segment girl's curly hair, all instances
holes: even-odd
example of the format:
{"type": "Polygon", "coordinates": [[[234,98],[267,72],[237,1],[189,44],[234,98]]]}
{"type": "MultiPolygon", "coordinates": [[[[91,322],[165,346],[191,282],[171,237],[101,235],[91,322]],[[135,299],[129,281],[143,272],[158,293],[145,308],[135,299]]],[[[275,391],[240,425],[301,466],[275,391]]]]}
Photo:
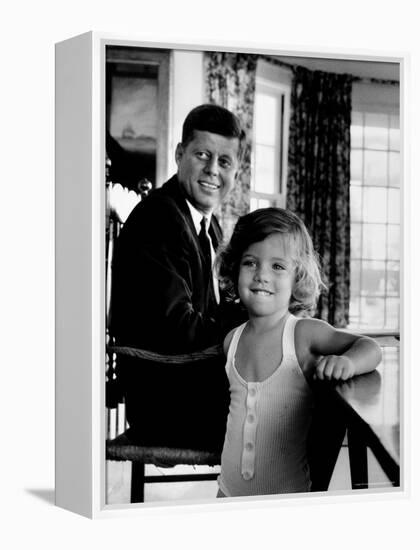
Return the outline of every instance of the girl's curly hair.
{"type": "Polygon", "coordinates": [[[321,278],[318,258],[306,227],[299,217],[290,211],[280,208],[271,207],[257,210],[239,218],[235,226],[230,242],[219,252],[217,262],[218,273],[222,288],[227,292],[229,299],[234,300],[239,298],[237,286],[241,259],[245,251],[253,244],[261,241],[273,234],[278,233],[285,236],[295,267],[295,276],[289,308],[290,313],[312,314],[316,306],[320,291],[326,287],[321,278]]]}

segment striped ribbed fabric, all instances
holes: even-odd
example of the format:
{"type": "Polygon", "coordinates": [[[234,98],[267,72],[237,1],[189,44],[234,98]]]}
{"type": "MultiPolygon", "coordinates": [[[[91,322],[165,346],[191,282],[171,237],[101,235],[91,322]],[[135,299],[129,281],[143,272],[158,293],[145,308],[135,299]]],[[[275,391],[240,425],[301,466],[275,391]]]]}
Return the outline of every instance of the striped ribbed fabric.
{"type": "Polygon", "coordinates": [[[297,361],[294,342],[294,334],[297,318],[289,314],[283,330],[283,357],[281,363],[271,376],[261,382],[247,382],[239,374],[235,366],[235,354],[239,340],[246,323],[237,328],[233,336],[228,352],[226,371],[229,379],[231,399],[221,463],[221,473],[218,480],[221,491],[227,496],[241,496],[274,494],[298,492],[306,492],[310,490],[310,479],[306,451],[306,443],[314,404],[312,392],[297,361]]]}

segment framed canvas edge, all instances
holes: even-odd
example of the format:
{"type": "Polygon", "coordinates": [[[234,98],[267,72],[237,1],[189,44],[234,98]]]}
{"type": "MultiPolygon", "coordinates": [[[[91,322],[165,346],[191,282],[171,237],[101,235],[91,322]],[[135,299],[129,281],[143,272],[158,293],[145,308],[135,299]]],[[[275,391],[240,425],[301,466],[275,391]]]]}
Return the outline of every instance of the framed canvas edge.
{"type": "Polygon", "coordinates": [[[92,517],[92,500],[93,496],[92,477],[92,437],[95,421],[92,417],[92,366],[91,355],[94,348],[92,334],[92,201],[91,197],[93,156],[92,137],[92,35],[88,33],[55,46],[55,499],[56,505],[88,517],[92,517]]]}
{"type": "Polygon", "coordinates": [[[403,367],[400,371],[400,401],[401,423],[400,439],[401,445],[400,451],[401,461],[401,484],[406,496],[411,496],[412,470],[411,457],[411,412],[412,408],[411,395],[412,390],[411,377],[410,349],[412,340],[410,318],[411,320],[411,287],[412,283],[411,276],[411,235],[409,230],[412,221],[410,216],[411,194],[411,139],[413,135],[410,113],[412,103],[411,92],[412,87],[411,72],[411,56],[407,52],[403,57],[400,67],[401,80],[400,85],[400,118],[402,142],[401,177],[402,199],[400,205],[400,219],[403,220],[401,237],[402,245],[400,280],[401,295],[400,304],[401,332],[400,363],[403,367]]]}
{"type": "MultiPolygon", "coordinates": [[[[242,51],[246,53],[260,53],[287,56],[324,57],[347,60],[374,61],[400,63],[400,84],[401,112],[403,140],[402,168],[403,194],[402,208],[404,215],[402,274],[403,290],[400,308],[404,335],[408,333],[408,302],[409,283],[407,262],[408,256],[408,230],[407,209],[409,197],[408,172],[409,131],[407,112],[409,108],[409,64],[410,54],[406,52],[385,52],[347,49],[343,50],[318,48],[308,51],[308,47],[284,46],[272,44],[204,41],[199,43],[186,42],[181,39],[159,39],[147,37],[126,37],[100,32],[89,33],[92,54],[91,95],[91,166],[84,169],[91,174],[91,216],[90,220],[92,259],[88,278],[91,292],[91,326],[92,344],[90,350],[81,350],[81,354],[91,359],[91,402],[85,403],[87,416],[92,420],[90,428],[91,438],[91,461],[89,465],[91,476],[91,496],[87,512],[72,510],[92,518],[117,517],[121,515],[144,514],[154,514],[160,511],[183,511],[197,509],[220,510],[219,502],[213,500],[205,501],[111,505],[105,504],[105,471],[105,421],[104,417],[105,397],[105,375],[103,367],[105,363],[105,188],[103,184],[105,176],[104,108],[105,100],[105,45],[113,45],[188,50],[242,51]]],[[[410,492],[409,457],[410,453],[409,436],[409,419],[410,415],[408,354],[403,353],[407,340],[403,335],[401,362],[405,366],[401,375],[402,429],[401,436],[402,448],[401,455],[402,479],[400,487],[387,490],[362,490],[358,492],[343,492],[331,494],[304,495],[297,497],[283,496],[234,499],[227,499],[223,503],[223,510],[249,506],[302,505],[328,501],[333,502],[392,499],[409,498],[410,492]]]]}

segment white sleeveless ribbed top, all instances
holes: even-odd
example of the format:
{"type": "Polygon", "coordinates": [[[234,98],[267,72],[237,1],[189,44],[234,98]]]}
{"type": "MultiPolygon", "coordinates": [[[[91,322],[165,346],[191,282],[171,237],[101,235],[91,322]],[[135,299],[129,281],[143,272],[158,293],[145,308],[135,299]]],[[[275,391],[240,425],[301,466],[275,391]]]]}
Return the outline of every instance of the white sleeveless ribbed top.
{"type": "Polygon", "coordinates": [[[227,496],[240,496],[303,492],[310,491],[310,480],[306,446],[313,408],[313,395],[300,367],[295,353],[294,335],[297,318],[289,314],[284,326],[282,339],[283,345],[283,358],[277,369],[266,379],[260,382],[246,382],[240,375],[235,366],[235,355],[239,339],[247,323],[237,328],[232,338],[227,355],[226,371],[230,385],[230,405],[221,463],[221,473],[218,479],[220,489],[227,496]]]}

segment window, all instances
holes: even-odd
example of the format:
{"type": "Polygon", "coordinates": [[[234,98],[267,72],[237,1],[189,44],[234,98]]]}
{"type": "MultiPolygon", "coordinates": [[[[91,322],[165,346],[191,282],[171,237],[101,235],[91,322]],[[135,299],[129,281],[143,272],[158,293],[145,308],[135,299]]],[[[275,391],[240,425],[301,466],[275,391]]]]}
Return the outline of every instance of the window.
{"type": "Polygon", "coordinates": [[[399,284],[400,262],[400,136],[398,111],[385,107],[373,109],[368,106],[362,107],[358,106],[352,112],[351,139],[351,177],[350,198],[351,220],[351,283],[350,326],[361,329],[385,330],[397,330],[399,326],[399,303],[400,291],[399,284]]]}
{"type": "Polygon", "coordinates": [[[271,206],[278,206],[285,207],[287,167],[287,152],[290,102],[290,73],[279,68],[259,62],[257,69],[255,96],[252,157],[250,204],[250,210],[271,206]]]}

